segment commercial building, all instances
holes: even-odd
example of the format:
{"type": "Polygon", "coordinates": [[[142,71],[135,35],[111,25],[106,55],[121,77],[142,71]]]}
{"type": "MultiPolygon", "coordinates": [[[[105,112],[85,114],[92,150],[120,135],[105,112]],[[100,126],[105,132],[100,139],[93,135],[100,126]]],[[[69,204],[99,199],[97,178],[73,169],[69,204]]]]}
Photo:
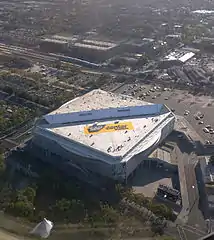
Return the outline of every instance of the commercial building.
{"type": "Polygon", "coordinates": [[[110,42],[94,40],[95,39],[84,39],[76,42],[72,45],[70,47],[70,55],[73,57],[79,58],[85,60],[98,63],[106,60],[114,56],[119,53],[120,49],[120,44],[110,42]]]}
{"type": "Polygon", "coordinates": [[[174,129],[175,116],[164,104],[153,104],[141,101],[125,95],[118,95],[97,89],[90,92],[80,97],[74,99],[66,103],[56,110],[44,116],[36,125],[34,131],[34,136],[32,140],[32,149],[38,157],[50,162],[56,165],[69,173],[87,181],[94,181],[95,177],[101,181],[101,175],[105,178],[124,182],[144,160],[148,160],[148,156],[166,137],[174,129]]]}
{"type": "Polygon", "coordinates": [[[134,40],[129,40],[122,43],[123,47],[125,52],[132,53],[137,53],[139,54],[144,53],[148,54],[152,51],[154,51],[155,41],[154,39],[146,38],[142,38],[144,39],[134,40]]]}
{"type": "Polygon", "coordinates": [[[121,46],[120,42],[103,41],[91,35],[82,37],[77,35],[53,35],[46,38],[42,38],[40,41],[40,49],[43,51],[53,53],[62,53],[69,57],[76,58],[82,60],[88,61],[94,63],[100,63],[112,57],[121,52],[121,46]]]}
{"type": "Polygon", "coordinates": [[[193,52],[183,51],[175,50],[168,55],[164,57],[164,59],[160,62],[159,67],[167,68],[170,67],[177,65],[182,65],[188,61],[195,56],[195,53],[193,52]]]}
{"type": "Polygon", "coordinates": [[[42,51],[49,52],[65,52],[63,51],[67,50],[68,46],[68,42],[65,40],[50,38],[44,38],[46,39],[42,39],[40,44],[40,48],[42,51]]]}

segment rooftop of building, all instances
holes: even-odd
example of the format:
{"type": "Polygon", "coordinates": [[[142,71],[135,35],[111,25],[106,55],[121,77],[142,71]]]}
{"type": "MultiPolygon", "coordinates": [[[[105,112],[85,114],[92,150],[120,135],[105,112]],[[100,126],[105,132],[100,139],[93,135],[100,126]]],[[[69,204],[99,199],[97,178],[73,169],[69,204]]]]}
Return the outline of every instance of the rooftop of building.
{"type": "Polygon", "coordinates": [[[105,51],[113,48],[117,46],[117,44],[115,43],[103,41],[101,41],[90,39],[85,39],[83,40],[75,43],[74,46],[79,47],[92,49],[101,50],[105,51]]]}
{"type": "Polygon", "coordinates": [[[48,38],[42,39],[43,42],[50,42],[60,44],[67,44],[67,41],[63,40],[48,38]]]}
{"type": "Polygon", "coordinates": [[[145,102],[123,95],[118,95],[97,89],[99,90],[94,90],[65,104],[58,109],[44,116],[45,119],[48,124],[43,126],[46,130],[64,138],[65,139],[81,143],[93,149],[104,153],[113,157],[123,157],[130,151],[140,142],[144,142],[142,149],[145,148],[145,150],[155,143],[160,136],[157,134],[149,135],[156,130],[166,118],[173,117],[172,114],[166,106],[161,104],[153,104],[145,102]]]}
{"type": "Polygon", "coordinates": [[[190,59],[194,56],[195,56],[195,53],[191,52],[183,51],[174,51],[172,52],[163,59],[169,61],[174,61],[176,60],[181,62],[184,63],[190,59]]]}
{"type": "Polygon", "coordinates": [[[50,113],[49,114],[49,115],[56,114],[76,112],[94,110],[109,108],[124,107],[134,106],[141,105],[150,105],[153,103],[144,102],[146,101],[139,100],[130,96],[120,94],[116,94],[98,89],[89,92],[86,94],[80,97],[74,99],[66,103],[59,108],[50,113]]]}

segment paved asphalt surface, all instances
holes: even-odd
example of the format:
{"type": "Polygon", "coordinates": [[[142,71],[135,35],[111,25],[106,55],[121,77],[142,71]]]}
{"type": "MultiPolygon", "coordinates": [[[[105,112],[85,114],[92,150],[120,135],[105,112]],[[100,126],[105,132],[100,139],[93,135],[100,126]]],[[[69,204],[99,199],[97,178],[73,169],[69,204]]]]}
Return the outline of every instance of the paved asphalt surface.
{"type": "MultiPolygon", "coordinates": [[[[206,125],[210,125],[214,128],[214,100],[207,96],[198,96],[196,97],[191,95],[186,91],[172,89],[168,91],[163,91],[163,87],[161,90],[157,90],[154,92],[149,92],[150,96],[141,97],[142,100],[149,102],[166,104],[170,108],[175,110],[175,114],[180,115],[185,117],[201,137],[205,140],[214,141],[214,134],[204,133],[203,129],[206,125]],[[194,115],[198,112],[204,113],[204,118],[202,119],[204,123],[203,124],[199,124],[200,121],[195,120],[194,115]],[[184,114],[185,110],[191,111],[188,115],[184,116],[184,114]],[[212,106],[207,106],[207,104],[213,102],[212,106]]],[[[155,85],[147,85],[138,83],[132,90],[132,86],[135,84],[128,84],[121,87],[116,90],[116,93],[122,93],[128,95],[132,94],[133,90],[137,90],[141,86],[145,89],[135,92],[137,93],[133,96],[137,98],[151,89],[155,85]]]]}
{"type": "Polygon", "coordinates": [[[3,230],[0,230],[0,240],[30,240],[29,238],[18,236],[7,232],[3,230]]]}
{"type": "MultiPolygon", "coordinates": [[[[128,95],[133,95],[133,90],[143,86],[143,89],[135,92],[134,97],[138,98],[139,97],[143,100],[148,102],[161,103],[165,104],[176,111],[174,113],[184,117],[192,127],[189,131],[193,137],[193,141],[195,139],[202,141],[209,140],[214,142],[214,135],[209,134],[203,132],[203,127],[208,124],[214,127],[214,105],[209,107],[208,108],[207,103],[214,101],[208,97],[202,97],[197,99],[187,93],[178,90],[168,91],[161,91],[149,92],[150,95],[142,99],[141,95],[153,87],[150,85],[135,85],[126,85],[118,88],[116,92],[128,95]],[[203,124],[199,124],[199,121],[196,120],[194,115],[198,112],[204,113],[203,124]],[[185,109],[190,112],[188,115],[184,116],[185,109]]],[[[207,226],[203,214],[207,211],[203,196],[199,196],[198,185],[202,185],[200,179],[196,179],[195,168],[197,161],[197,157],[194,153],[193,145],[191,145],[186,139],[176,140],[180,151],[178,157],[183,173],[180,177],[180,184],[184,185],[185,192],[184,196],[186,199],[186,205],[184,208],[183,217],[181,214],[181,218],[183,221],[182,226],[178,225],[177,230],[181,239],[186,240],[195,240],[202,236],[206,235],[207,231],[207,226]]]]}

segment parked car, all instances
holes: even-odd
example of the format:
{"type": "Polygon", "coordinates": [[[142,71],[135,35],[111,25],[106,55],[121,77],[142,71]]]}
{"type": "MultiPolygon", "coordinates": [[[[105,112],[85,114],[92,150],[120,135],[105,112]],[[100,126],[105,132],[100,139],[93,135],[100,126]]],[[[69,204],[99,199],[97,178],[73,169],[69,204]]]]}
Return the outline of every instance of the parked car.
{"type": "Polygon", "coordinates": [[[209,129],[206,127],[204,128],[203,129],[203,130],[205,133],[209,133],[209,129]]]}

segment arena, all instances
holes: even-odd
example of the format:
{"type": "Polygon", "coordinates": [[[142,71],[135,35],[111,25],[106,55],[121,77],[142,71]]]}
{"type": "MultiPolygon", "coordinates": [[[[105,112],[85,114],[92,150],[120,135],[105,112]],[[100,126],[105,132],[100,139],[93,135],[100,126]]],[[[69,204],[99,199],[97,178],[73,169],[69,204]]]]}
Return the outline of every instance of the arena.
{"type": "Polygon", "coordinates": [[[173,113],[163,104],[153,104],[141,101],[128,96],[115,94],[98,89],[90,92],[80,97],[74,99],[66,103],[56,110],[44,116],[40,119],[35,127],[32,142],[32,147],[39,157],[56,165],[84,180],[91,181],[96,178],[100,179],[101,176],[118,181],[125,182],[142,161],[147,160],[150,153],[170,134],[174,127],[175,117],[173,113]]]}

